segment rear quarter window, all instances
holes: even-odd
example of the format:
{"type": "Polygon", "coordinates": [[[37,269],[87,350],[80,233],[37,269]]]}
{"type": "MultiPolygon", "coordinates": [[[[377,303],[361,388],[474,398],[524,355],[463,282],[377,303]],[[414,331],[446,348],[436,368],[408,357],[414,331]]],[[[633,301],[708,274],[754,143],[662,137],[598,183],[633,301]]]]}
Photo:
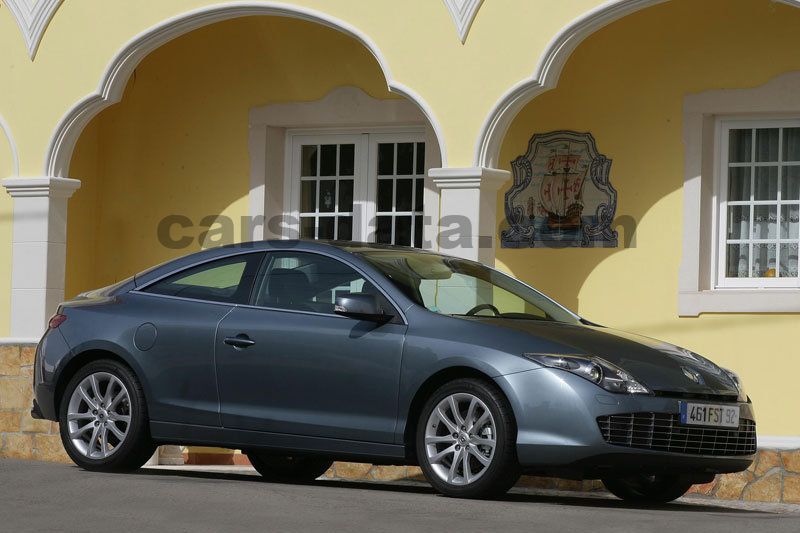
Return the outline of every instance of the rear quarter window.
{"type": "Polygon", "coordinates": [[[244,304],[248,303],[250,294],[262,257],[264,253],[251,253],[218,259],[180,271],[154,283],[144,288],[141,292],[193,299],[229,303],[244,304]]]}

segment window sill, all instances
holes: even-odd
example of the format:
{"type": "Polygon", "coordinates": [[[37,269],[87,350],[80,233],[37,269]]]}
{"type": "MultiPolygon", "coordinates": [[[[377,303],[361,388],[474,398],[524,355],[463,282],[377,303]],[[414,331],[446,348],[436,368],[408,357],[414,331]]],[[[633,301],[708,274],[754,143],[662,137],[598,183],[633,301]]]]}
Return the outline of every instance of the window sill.
{"type": "Polygon", "coordinates": [[[698,316],[702,313],[800,313],[800,289],[779,289],[723,289],[699,291],[680,292],[678,298],[678,316],[698,316]]]}

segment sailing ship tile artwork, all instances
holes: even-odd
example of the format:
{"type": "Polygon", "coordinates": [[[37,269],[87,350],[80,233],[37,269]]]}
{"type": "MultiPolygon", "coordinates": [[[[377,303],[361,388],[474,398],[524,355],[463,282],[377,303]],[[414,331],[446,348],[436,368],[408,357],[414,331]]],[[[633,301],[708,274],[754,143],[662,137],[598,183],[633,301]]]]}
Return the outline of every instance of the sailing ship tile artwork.
{"type": "Polygon", "coordinates": [[[618,243],[617,232],[612,228],[617,202],[617,192],[609,181],[611,160],[598,152],[594,138],[591,134],[568,131],[558,131],[532,136],[527,153],[512,161],[514,179],[511,187],[505,194],[506,229],[501,232],[501,245],[506,248],[549,247],[616,247],[618,243]]]}

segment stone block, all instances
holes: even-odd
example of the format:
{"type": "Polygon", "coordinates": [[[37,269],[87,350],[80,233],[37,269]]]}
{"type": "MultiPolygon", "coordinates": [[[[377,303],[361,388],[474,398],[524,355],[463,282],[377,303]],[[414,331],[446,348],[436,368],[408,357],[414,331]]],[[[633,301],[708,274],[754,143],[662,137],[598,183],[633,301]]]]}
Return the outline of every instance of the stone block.
{"type": "Polygon", "coordinates": [[[688,494],[694,494],[709,495],[713,493],[714,489],[717,485],[717,478],[709,483],[702,484],[698,484],[694,485],[689,489],[688,494]]]}
{"type": "Polygon", "coordinates": [[[407,466],[407,478],[412,480],[419,481],[426,481],[423,473],[420,467],[416,466],[407,466]]]}
{"type": "Polygon", "coordinates": [[[747,471],[737,473],[721,475],[717,476],[717,488],[714,494],[716,498],[720,499],[737,500],[741,498],[744,489],[753,478],[753,474],[747,471]]]}
{"type": "Polygon", "coordinates": [[[521,476],[516,485],[517,486],[522,487],[542,489],[552,489],[556,488],[556,480],[553,478],[534,476],[521,476]]]}
{"type": "Polygon", "coordinates": [[[783,501],[786,503],[800,504],[800,475],[784,475],[783,496],[783,501]]]}
{"type": "Polygon", "coordinates": [[[335,473],[335,477],[342,479],[355,480],[360,480],[367,479],[369,473],[373,465],[362,463],[337,462],[334,465],[335,473]]]}
{"type": "Polygon", "coordinates": [[[59,435],[39,434],[34,436],[34,452],[33,457],[38,460],[65,463],[70,463],[71,461],[64,449],[61,439],[59,435]]]}
{"type": "Polygon", "coordinates": [[[20,360],[20,348],[15,345],[0,345],[0,376],[15,376],[19,374],[20,360]]]}
{"type": "Polygon", "coordinates": [[[4,435],[4,444],[0,452],[0,456],[8,458],[29,459],[33,459],[33,435],[20,433],[12,433],[4,435]]]}
{"type": "Polygon", "coordinates": [[[20,418],[20,431],[24,432],[43,433],[45,434],[50,433],[51,422],[48,420],[33,419],[29,413],[23,413],[20,418]]]}
{"type": "Polygon", "coordinates": [[[781,461],[780,452],[776,450],[760,450],[757,457],[754,470],[756,477],[760,477],[762,476],[772,469],[781,467],[781,461]]]}
{"type": "Polygon", "coordinates": [[[22,414],[18,411],[2,411],[0,414],[0,433],[20,432],[20,421],[22,414]]]}
{"type": "Polygon", "coordinates": [[[781,454],[784,470],[794,473],[800,473],[800,449],[796,450],[790,450],[781,452],[781,454]]]}
{"type": "Polygon", "coordinates": [[[23,410],[30,409],[32,397],[32,388],[31,383],[27,378],[21,377],[0,377],[0,410],[15,410],[13,409],[23,410]]]}
{"type": "Polygon", "coordinates": [[[374,465],[369,472],[369,478],[378,481],[394,481],[404,479],[406,478],[406,466],[394,466],[374,465]]]}
{"type": "Polygon", "coordinates": [[[771,502],[781,502],[781,472],[776,472],[755,480],[746,487],[742,493],[743,499],[750,501],[771,502]]]}
{"type": "Polygon", "coordinates": [[[36,346],[32,345],[26,345],[20,347],[20,365],[23,366],[29,365],[33,365],[35,361],[35,354],[36,346]]]}

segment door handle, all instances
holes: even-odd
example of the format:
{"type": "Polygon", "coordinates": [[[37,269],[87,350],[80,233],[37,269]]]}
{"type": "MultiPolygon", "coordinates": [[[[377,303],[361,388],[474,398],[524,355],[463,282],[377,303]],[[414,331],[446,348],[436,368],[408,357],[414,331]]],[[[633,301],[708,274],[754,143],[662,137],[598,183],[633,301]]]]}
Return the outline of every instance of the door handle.
{"type": "Polygon", "coordinates": [[[235,347],[233,348],[241,349],[249,347],[255,344],[255,341],[251,340],[246,334],[240,334],[234,337],[226,337],[223,342],[228,345],[235,347]]]}

